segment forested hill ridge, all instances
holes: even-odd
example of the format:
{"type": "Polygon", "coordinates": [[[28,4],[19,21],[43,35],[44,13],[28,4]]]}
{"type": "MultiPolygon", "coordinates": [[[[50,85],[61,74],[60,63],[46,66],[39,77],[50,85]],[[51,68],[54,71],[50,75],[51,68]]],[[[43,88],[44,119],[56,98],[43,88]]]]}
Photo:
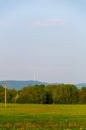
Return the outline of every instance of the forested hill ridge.
{"type": "MultiPolygon", "coordinates": [[[[45,86],[49,84],[52,84],[52,83],[40,82],[40,81],[28,80],[28,81],[7,80],[8,85],[7,86],[9,89],[15,88],[16,90],[19,90],[22,89],[22,87],[25,87],[25,86],[33,86],[37,84],[37,85],[40,85],[42,84],[45,85],[45,86]]],[[[74,85],[75,85],[77,88],[82,88],[83,86],[86,86],[86,83],[79,83],[74,85]]],[[[3,81],[0,81],[0,85],[4,86],[4,83],[5,81],[3,80],[3,81]]],[[[55,83],[55,84],[59,84],[59,83],[55,83]]],[[[54,84],[54,83],[53,83],[54,84]]]]}
{"type": "MultiPolygon", "coordinates": [[[[33,80],[23,81],[9,80],[7,80],[7,87],[10,89],[16,88],[14,89],[19,90],[23,88],[21,87],[29,86],[33,86],[37,84],[37,85],[41,85],[42,84],[46,86],[47,85],[49,84],[45,82],[35,81],[33,80]]],[[[4,82],[6,81],[2,80],[4,81],[0,81],[0,85],[4,86],[4,82]]]]}

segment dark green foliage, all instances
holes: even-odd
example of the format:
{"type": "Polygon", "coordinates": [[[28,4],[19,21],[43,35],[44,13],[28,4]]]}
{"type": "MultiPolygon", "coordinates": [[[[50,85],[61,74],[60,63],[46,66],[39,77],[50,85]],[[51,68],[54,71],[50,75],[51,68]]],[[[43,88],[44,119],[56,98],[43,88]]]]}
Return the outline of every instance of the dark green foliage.
{"type": "Polygon", "coordinates": [[[16,99],[15,98],[17,94],[17,90],[13,89],[8,89],[7,92],[7,102],[9,103],[11,103],[15,102],[16,99]]]}
{"type": "Polygon", "coordinates": [[[18,103],[32,103],[45,104],[46,102],[46,96],[47,92],[45,90],[45,86],[41,85],[36,85],[33,87],[34,86],[24,87],[19,94],[19,98],[17,100],[18,103]]]}
{"type": "Polygon", "coordinates": [[[45,88],[47,92],[47,104],[51,104],[54,103],[53,100],[53,93],[55,89],[56,91],[57,85],[47,85],[49,86],[45,86],[47,87],[45,88]]]}
{"type": "Polygon", "coordinates": [[[81,89],[82,93],[82,103],[85,104],[86,102],[86,87],[82,87],[81,89]]]}
{"type": "Polygon", "coordinates": [[[4,90],[3,86],[0,85],[0,102],[3,103],[4,101],[4,90]]]}
{"type": "Polygon", "coordinates": [[[51,85],[47,87],[47,89],[50,95],[50,98],[52,95],[52,99],[51,97],[53,103],[56,104],[72,104],[77,103],[77,90],[76,86],[69,84],[61,84],[57,85],[51,85]]]}
{"type": "MultiPolygon", "coordinates": [[[[27,103],[32,104],[30,103],[39,104],[86,104],[86,87],[82,87],[81,89],[76,89],[78,88],[74,85],[70,84],[60,84],[56,85],[46,85],[48,86],[40,85],[30,86],[24,87],[20,90],[18,91],[14,89],[7,89],[7,102],[10,103],[27,103]]],[[[0,86],[0,103],[3,103],[5,100],[5,90],[3,86],[0,86]]]]}

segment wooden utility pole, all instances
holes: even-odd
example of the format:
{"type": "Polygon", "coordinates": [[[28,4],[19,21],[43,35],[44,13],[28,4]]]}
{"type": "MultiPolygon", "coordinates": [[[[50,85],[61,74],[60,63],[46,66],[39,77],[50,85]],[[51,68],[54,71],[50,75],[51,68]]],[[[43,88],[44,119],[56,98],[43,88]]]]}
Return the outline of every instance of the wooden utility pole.
{"type": "Polygon", "coordinates": [[[7,86],[7,82],[5,80],[4,84],[5,92],[5,109],[7,106],[7,90],[6,92],[7,86]]]}

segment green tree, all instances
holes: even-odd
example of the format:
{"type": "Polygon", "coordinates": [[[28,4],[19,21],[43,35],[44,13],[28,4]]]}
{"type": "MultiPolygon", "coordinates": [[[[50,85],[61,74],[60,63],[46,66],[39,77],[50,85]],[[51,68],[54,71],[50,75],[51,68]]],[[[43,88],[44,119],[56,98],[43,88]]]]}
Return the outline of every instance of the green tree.
{"type": "Polygon", "coordinates": [[[25,87],[20,91],[19,96],[17,100],[18,103],[37,103],[41,104],[46,103],[46,95],[45,86],[43,85],[34,85],[36,86],[31,86],[25,87]]]}
{"type": "Polygon", "coordinates": [[[16,102],[15,98],[17,94],[18,93],[16,89],[8,89],[7,92],[7,101],[8,103],[12,103],[16,102]]]}
{"type": "Polygon", "coordinates": [[[47,85],[45,89],[46,89],[47,95],[47,104],[52,104],[53,102],[53,91],[56,89],[57,85],[56,85],[50,84],[52,85],[47,85]]]}
{"type": "Polygon", "coordinates": [[[77,103],[77,89],[75,85],[67,84],[61,84],[57,85],[58,86],[54,89],[53,94],[53,103],[62,104],[72,104],[77,103]]]}
{"type": "Polygon", "coordinates": [[[81,103],[86,104],[86,87],[82,87],[80,91],[82,92],[82,98],[81,103]]]}
{"type": "Polygon", "coordinates": [[[0,87],[0,103],[3,103],[5,98],[5,95],[4,88],[1,84],[0,87]]]}

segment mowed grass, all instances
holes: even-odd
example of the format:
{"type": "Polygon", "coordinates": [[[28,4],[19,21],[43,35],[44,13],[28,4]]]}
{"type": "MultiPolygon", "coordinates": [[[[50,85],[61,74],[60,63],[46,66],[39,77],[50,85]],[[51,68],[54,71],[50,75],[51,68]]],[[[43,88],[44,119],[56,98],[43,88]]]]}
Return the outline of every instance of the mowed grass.
{"type": "Polygon", "coordinates": [[[34,104],[7,104],[7,108],[4,107],[4,104],[0,104],[0,130],[8,130],[6,129],[13,130],[47,130],[81,130],[85,130],[86,128],[86,105],[52,105],[34,104]]]}

